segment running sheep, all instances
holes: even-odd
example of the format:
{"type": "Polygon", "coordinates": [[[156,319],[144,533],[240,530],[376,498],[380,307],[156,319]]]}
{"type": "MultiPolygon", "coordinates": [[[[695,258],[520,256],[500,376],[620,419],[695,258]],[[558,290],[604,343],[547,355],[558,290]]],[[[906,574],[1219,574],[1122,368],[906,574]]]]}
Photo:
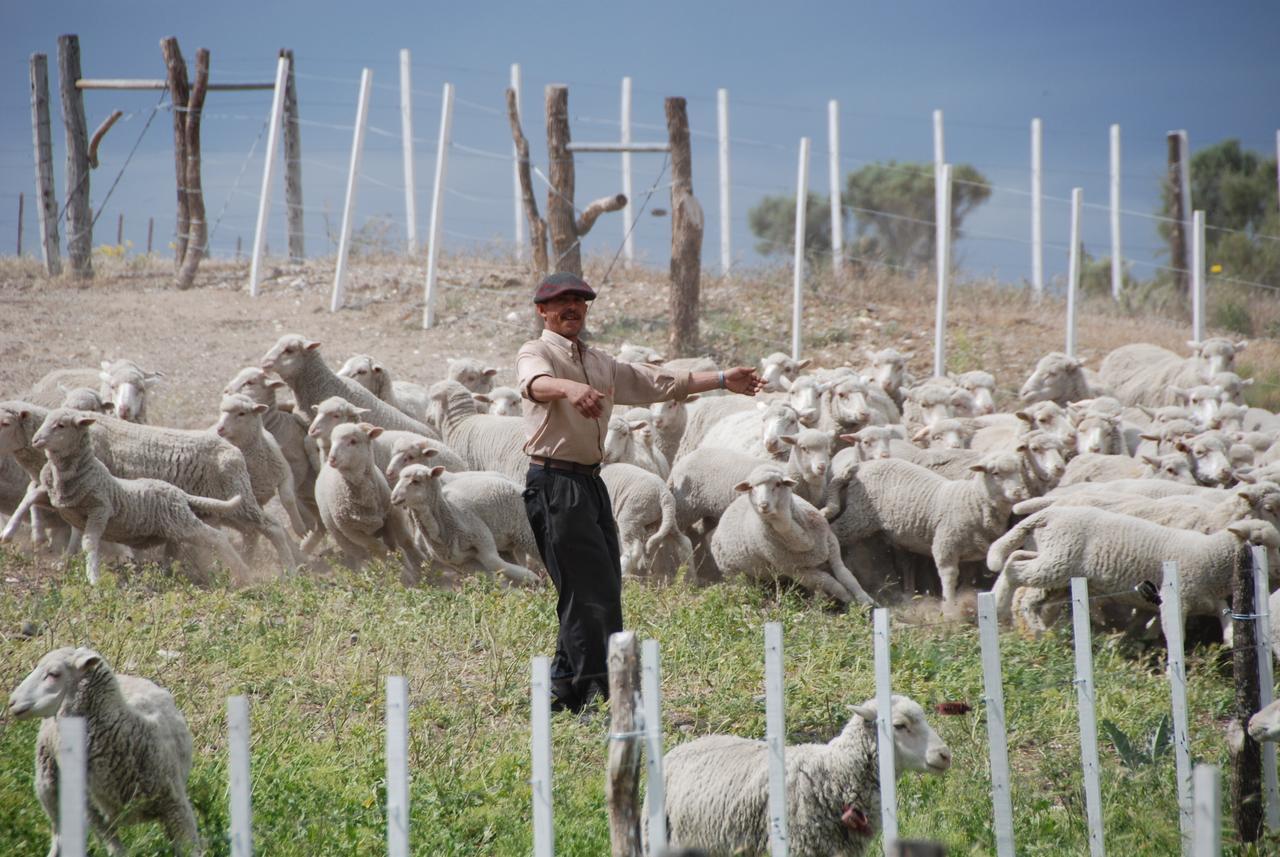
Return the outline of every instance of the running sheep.
{"type": "Polygon", "coordinates": [[[220,405],[220,418],[214,429],[216,435],[229,441],[240,450],[245,460],[255,498],[263,507],[274,497],[278,496],[295,532],[301,537],[308,532],[297,502],[292,471],[282,452],[270,433],[265,430],[262,418],[268,409],[267,405],[254,402],[244,395],[224,395],[220,405]]]}

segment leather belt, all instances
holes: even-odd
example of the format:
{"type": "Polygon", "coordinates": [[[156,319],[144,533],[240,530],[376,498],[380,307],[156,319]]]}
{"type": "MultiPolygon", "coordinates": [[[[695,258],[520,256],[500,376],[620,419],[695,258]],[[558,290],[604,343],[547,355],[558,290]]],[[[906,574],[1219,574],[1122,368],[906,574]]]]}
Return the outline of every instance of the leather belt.
{"type": "Polygon", "coordinates": [[[601,465],[587,465],[572,461],[536,456],[530,456],[531,465],[549,469],[560,470],[594,476],[599,475],[601,465]]]}

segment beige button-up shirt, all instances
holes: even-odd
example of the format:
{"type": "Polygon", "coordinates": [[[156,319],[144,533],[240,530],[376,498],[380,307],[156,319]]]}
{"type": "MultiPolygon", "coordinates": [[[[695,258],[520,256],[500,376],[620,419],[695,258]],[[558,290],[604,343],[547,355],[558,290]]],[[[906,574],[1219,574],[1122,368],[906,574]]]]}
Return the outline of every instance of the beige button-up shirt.
{"type": "Polygon", "coordinates": [[[603,456],[603,445],[614,403],[637,406],[686,396],[691,374],[651,365],[620,362],[604,351],[572,341],[545,328],[539,339],[528,341],[519,350],[516,362],[519,387],[523,400],[523,417],[527,442],[523,449],[531,456],[560,459],[587,465],[599,465],[603,456]],[[603,393],[601,416],[593,420],[579,414],[566,397],[545,402],[535,400],[529,390],[533,381],[542,375],[585,383],[603,393]]]}

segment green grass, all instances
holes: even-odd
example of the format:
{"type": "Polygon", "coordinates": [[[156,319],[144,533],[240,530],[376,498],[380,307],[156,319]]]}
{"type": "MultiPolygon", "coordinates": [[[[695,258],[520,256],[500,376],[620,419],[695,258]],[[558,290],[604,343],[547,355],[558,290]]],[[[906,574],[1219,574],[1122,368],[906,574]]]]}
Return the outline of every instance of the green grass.
{"type": "MultiPolygon", "coordinates": [[[[82,643],[97,647],[118,670],[149,677],[172,691],[195,735],[196,761],[189,788],[212,854],[227,855],[225,696],[242,693],[251,697],[254,834],[257,853],[279,855],[384,853],[383,709],[385,676],[405,675],[410,688],[413,853],[425,855],[527,855],[531,850],[528,689],[529,655],[550,652],[555,628],[553,593],[510,590],[479,581],[457,591],[401,588],[393,571],[340,572],[326,580],[299,578],[240,591],[202,590],[149,573],[88,588],[77,568],[60,574],[61,583],[38,581],[25,558],[0,551],[0,575],[18,578],[27,594],[0,599],[0,681],[12,688],[48,649],[82,643]],[[36,623],[39,636],[28,640],[15,633],[25,620],[36,623]]],[[[770,619],[784,622],[789,740],[827,740],[843,726],[850,705],[873,696],[872,642],[865,612],[832,613],[793,592],[730,584],[698,591],[627,584],[624,605],[630,628],[661,641],[667,747],[712,730],[761,737],[764,731],[762,627],[770,619]]],[[[893,630],[894,687],[927,705],[946,700],[967,700],[975,709],[969,716],[930,718],[954,752],[954,768],[944,777],[905,776],[898,784],[902,835],[944,840],[953,855],[993,854],[981,670],[976,632],[970,625],[898,626],[893,630]]],[[[1002,637],[1017,842],[1022,855],[1061,855],[1087,852],[1070,639],[1066,631],[1033,642],[1008,633],[1002,637]]],[[[559,715],[552,721],[557,855],[599,855],[609,853],[603,790],[606,750],[602,726],[559,715]]],[[[1107,843],[1114,854],[1175,854],[1178,848],[1173,759],[1133,771],[1106,742],[1101,748],[1107,843]]],[[[1128,656],[1112,639],[1099,637],[1095,646],[1099,712],[1131,736],[1149,733],[1169,703],[1168,687],[1157,659],[1128,656]]],[[[5,721],[0,732],[0,854],[43,854],[48,828],[32,789],[32,754],[37,723],[5,721]]],[[[1191,657],[1192,752],[1197,760],[1227,763],[1220,725],[1231,700],[1230,681],[1214,671],[1215,651],[1191,657]]],[[[158,827],[128,828],[129,853],[162,853],[158,827]]]]}

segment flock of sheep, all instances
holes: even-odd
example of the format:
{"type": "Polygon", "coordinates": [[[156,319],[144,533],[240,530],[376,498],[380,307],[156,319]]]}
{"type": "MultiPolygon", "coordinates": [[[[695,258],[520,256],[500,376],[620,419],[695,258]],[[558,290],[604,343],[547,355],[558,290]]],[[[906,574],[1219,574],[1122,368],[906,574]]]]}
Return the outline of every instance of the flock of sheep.
{"type": "MultiPolygon", "coordinates": [[[[608,425],[602,474],[613,501],[626,575],[670,580],[682,567],[691,581],[788,578],[839,603],[871,604],[911,594],[935,568],[944,611],[956,611],[961,587],[984,586],[991,571],[1001,616],[1037,629],[1049,626],[1072,576],[1087,576],[1094,595],[1110,596],[1109,621],[1141,625],[1155,608],[1133,592],[1136,583],[1159,579],[1162,560],[1178,560],[1184,612],[1224,618],[1234,558],[1244,543],[1280,550],[1280,416],[1242,404],[1247,380],[1232,371],[1245,342],[1212,339],[1192,344],[1189,358],[1145,343],[1115,349],[1095,373],[1061,353],[1045,355],[1022,387],[1018,411],[997,413],[994,376],[981,371],[914,383],[898,350],[867,351],[865,366],[818,369],[776,353],[760,361],[767,392],[758,398],[710,394],[643,408],[617,408],[608,425]]],[[[520,496],[528,463],[518,392],[493,385],[498,370],[469,359],[451,361],[447,378],[426,386],[395,379],[376,358],[358,354],[334,372],[315,341],[289,334],[226,384],[216,425],[201,431],[148,426],[146,402],[158,378],[129,361],[52,372],[17,400],[0,402],[0,512],[9,516],[0,539],[12,540],[28,525],[31,546],[85,551],[90,583],[105,560],[172,560],[205,583],[218,560],[237,582],[248,580],[261,535],[288,571],[316,562],[330,543],[348,565],[394,556],[408,585],[419,583],[426,567],[451,576],[476,570],[534,587],[545,578],[520,496]]],[[[48,654],[10,698],[10,712],[20,716],[86,715],[92,741],[130,743],[146,750],[107,755],[106,768],[90,770],[91,823],[111,843],[125,794],[149,796],[126,820],[160,819],[174,842],[200,847],[184,783],[191,764],[191,738],[171,696],[145,679],[116,675],[95,651],[62,649],[48,654]]],[[[713,735],[673,749],[665,766],[670,842],[752,854],[767,849],[763,744],[713,735]]],[[[860,854],[878,820],[873,701],[866,703],[833,742],[788,751],[793,854],[860,854]]],[[[900,768],[940,773],[951,757],[915,702],[896,696],[892,713],[900,768]]],[[[56,819],[55,720],[49,719],[37,743],[38,792],[51,819],[56,819]]],[[[626,345],[619,360],[662,362],[652,349],[626,345]]],[[[694,358],[678,368],[708,369],[711,362],[694,358]]]]}

